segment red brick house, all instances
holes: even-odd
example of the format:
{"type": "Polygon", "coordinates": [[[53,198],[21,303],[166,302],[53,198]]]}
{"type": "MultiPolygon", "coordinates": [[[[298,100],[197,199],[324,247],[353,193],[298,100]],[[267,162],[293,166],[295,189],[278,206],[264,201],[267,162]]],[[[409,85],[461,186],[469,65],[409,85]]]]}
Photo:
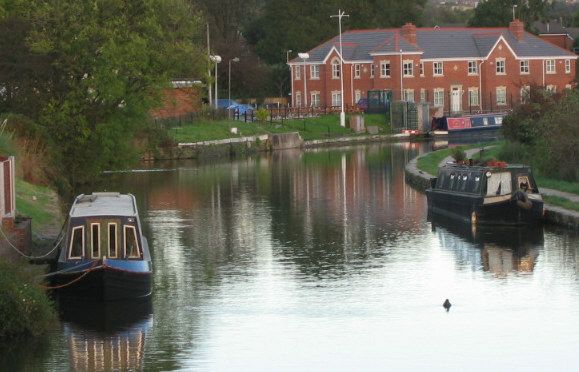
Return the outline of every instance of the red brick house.
{"type": "MultiPolygon", "coordinates": [[[[418,28],[409,23],[398,29],[354,30],[342,34],[344,101],[345,106],[351,107],[370,90],[386,90],[391,92],[394,100],[421,101],[453,113],[484,110],[501,111],[519,103],[524,99],[530,85],[538,85],[554,91],[559,91],[573,87],[576,70],[576,55],[524,31],[523,23],[516,19],[506,28],[418,28]]],[[[341,98],[339,40],[338,36],[310,50],[308,60],[297,58],[290,61],[292,102],[293,107],[339,106],[341,98]]]]}

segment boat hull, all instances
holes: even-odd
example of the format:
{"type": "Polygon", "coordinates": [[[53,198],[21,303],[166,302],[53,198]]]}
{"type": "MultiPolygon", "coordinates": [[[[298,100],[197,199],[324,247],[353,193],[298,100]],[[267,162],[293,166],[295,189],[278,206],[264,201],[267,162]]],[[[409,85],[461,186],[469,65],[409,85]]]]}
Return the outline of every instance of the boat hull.
{"type": "Polygon", "coordinates": [[[428,189],[426,190],[429,212],[480,225],[494,225],[515,226],[539,223],[542,219],[543,213],[543,202],[540,200],[535,200],[529,199],[532,204],[530,208],[524,208],[518,205],[516,201],[512,199],[510,195],[500,198],[485,198],[481,196],[462,194],[459,193],[428,189]]]}
{"type": "Polygon", "coordinates": [[[151,295],[151,278],[152,274],[150,271],[138,272],[119,269],[104,266],[89,270],[85,272],[64,273],[56,275],[53,284],[57,289],[59,296],[81,298],[88,298],[99,301],[110,301],[130,299],[145,298],[151,295]]]}

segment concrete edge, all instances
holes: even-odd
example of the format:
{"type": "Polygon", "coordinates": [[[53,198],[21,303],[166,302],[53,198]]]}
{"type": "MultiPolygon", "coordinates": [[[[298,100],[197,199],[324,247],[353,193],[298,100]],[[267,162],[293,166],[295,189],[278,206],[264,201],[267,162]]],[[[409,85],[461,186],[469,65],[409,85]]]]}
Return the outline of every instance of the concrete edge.
{"type": "MultiPolygon", "coordinates": [[[[572,230],[579,231],[579,213],[549,204],[544,203],[544,222],[566,227],[572,230]]],[[[408,184],[423,193],[430,185],[430,178],[433,178],[434,176],[418,169],[417,164],[418,159],[427,155],[429,154],[427,153],[414,158],[407,163],[405,167],[405,178],[408,184]]]]}

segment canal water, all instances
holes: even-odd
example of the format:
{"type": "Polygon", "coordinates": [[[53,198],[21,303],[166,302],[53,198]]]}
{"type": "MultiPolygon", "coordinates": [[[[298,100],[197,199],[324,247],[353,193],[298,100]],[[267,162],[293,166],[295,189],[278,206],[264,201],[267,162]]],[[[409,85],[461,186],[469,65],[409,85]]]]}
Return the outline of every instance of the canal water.
{"type": "Polygon", "coordinates": [[[132,172],[103,175],[103,189],[135,193],[154,261],[154,290],[151,301],[107,306],[60,303],[61,322],[48,338],[14,347],[0,358],[11,369],[38,371],[135,369],[156,370],[262,371],[411,370],[578,370],[577,346],[579,342],[579,236],[568,231],[548,226],[534,229],[477,229],[443,220],[429,221],[425,196],[405,183],[403,166],[416,155],[430,150],[428,144],[402,143],[301,151],[284,151],[241,160],[213,162],[174,162],[132,172]],[[448,312],[441,306],[447,297],[453,305],[448,312]]]}

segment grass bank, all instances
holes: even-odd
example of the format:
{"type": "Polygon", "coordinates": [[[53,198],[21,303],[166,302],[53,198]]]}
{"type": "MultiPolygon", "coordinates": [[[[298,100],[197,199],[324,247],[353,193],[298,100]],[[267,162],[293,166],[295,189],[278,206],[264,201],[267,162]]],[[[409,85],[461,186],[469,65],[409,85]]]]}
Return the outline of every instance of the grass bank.
{"type": "Polygon", "coordinates": [[[16,189],[16,208],[19,215],[30,217],[32,218],[32,227],[34,235],[47,236],[53,236],[59,233],[62,222],[62,215],[57,195],[55,191],[45,186],[34,185],[17,178],[15,187],[16,189]]]}
{"type": "MultiPolygon", "coordinates": [[[[252,122],[254,123],[232,120],[210,121],[201,121],[186,123],[168,130],[170,136],[176,143],[185,143],[224,139],[228,138],[276,133],[299,132],[302,139],[307,140],[323,139],[335,137],[355,136],[364,134],[358,134],[349,128],[339,126],[339,115],[327,115],[320,117],[286,120],[282,122],[252,122]],[[237,135],[231,133],[231,128],[237,128],[237,135]]],[[[364,114],[365,126],[378,126],[380,134],[391,134],[391,129],[389,123],[389,119],[386,115],[374,114],[364,114]]]]}

